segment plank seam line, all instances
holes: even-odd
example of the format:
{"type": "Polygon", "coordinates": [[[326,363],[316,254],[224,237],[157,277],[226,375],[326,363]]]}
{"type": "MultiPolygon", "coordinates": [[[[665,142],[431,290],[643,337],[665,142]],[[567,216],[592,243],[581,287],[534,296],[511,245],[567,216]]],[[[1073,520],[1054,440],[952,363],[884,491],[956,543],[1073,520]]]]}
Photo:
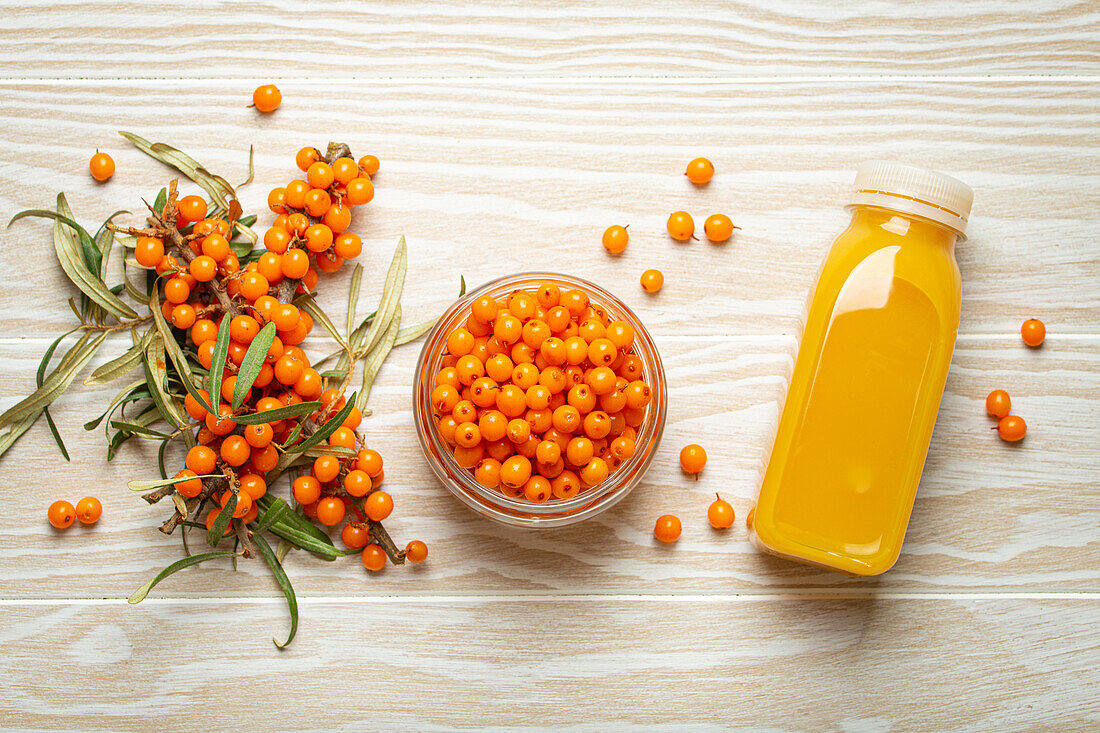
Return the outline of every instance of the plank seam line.
{"type": "MultiPolygon", "coordinates": [[[[1065,592],[965,592],[961,593],[939,592],[869,592],[865,593],[816,591],[767,593],[703,594],[533,594],[441,595],[321,596],[296,597],[299,605],[349,604],[354,605],[381,604],[413,604],[494,603],[577,602],[692,603],[785,601],[806,600],[936,600],[959,601],[1048,600],[1077,600],[1100,601],[1100,590],[1065,592]]],[[[142,605],[201,605],[284,604],[283,596],[244,596],[231,598],[209,597],[145,598],[142,605]]],[[[98,606],[129,606],[125,598],[82,598],[62,599],[35,598],[17,599],[0,599],[0,607],[81,605],[98,606]]]]}
{"type": "MultiPolygon", "coordinates": [[[[924,83],[1031,82],[1079,82],[1092,83],[1100,81],[1100,74],[1019,74],[1015,75],[973,74],[966,75],[842,73],[837,74],[720,75],[554,75],[540,76],[521,75],[413,76],[351,76],[321,79],[309,77],[263,77],[265,81],[309,85],[315,87],[340,86],[352,83],[393,83],[397,84],[516,83],[543,85],[564,84],[597,84],[614,82],[670,84],[691,83],[756,84],[785,84],[830,83],[853,81],[872,81],[888,83],[919,82],[924,83]]],[[[109,78],[78,76],[57,76],[53,77],[0,77],[0,85],[19,85],[42,86],[60,83],[78,83],[101,86],[158,83],[166,81],[220,85],[255,84],[258,77],[148,76],[109,78]]]]}

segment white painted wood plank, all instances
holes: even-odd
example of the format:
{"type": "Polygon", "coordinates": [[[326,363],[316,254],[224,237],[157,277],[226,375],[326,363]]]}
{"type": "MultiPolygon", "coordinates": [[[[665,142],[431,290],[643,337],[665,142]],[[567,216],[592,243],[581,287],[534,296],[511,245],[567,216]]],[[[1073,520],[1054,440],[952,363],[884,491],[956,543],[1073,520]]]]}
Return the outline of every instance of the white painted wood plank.
{"type": "Polygon", "coordinates": [[[286,637],[288,622],[280,601],[187,603],[0,605],[0,718],[6,726],[29,729],[194,731],[199,730],[608,730],[922,730],[949,731],[1094,730],[1100,723],[1096,694],[1100,617],[1094,600],[1041,599],[744,599],[692,597],[660,602],[646,599],[402,600],[304,602],[301,632],[288,651],[276,652],[269,639],[286,637]]]}
{"type": "MultiPolygon", "coordinates": [[[[473,284],[508,273],[542,267],[584,273],[649,312],[650,324],[704,337],[715,332],[746,334],[793,333],[822,255],[847,221],[844,204],[856,163],[869,158],[893,158],[927,164],[957,174],[977,189],[970,239],[957,249],[964,280],[963,333],[1013,333],[1027,316],[1046,319],[1052,334],[1096,332],[1100,317],[1100,127],[1100,82],[1065,81],[936,83],[860,81],[860,96],[852,96],[852,81],[748,83],[724,82],[388,82],[284,85],[286,103],[275,115],[263,118],[246,108],[249,85],[232,81],[171,83],[3,84],[0,217],[27,207],[50,206],[57,189],[66,191],[78,216],[91,223],[154,194],[170,174],[116,137],[117,128],[135,128],[152,139],[169,140],[234,181],[245,178],[247,145],[256,144],[257,183],[241,192],[247,209],[263,211],[267,189],[294,176],[293,152],[337,136],[383,159],[376,198],[354,223],[365,240],[364,265],[380,273],[401,233],[409,237],[411,268],[405,308],[410,319],[428,317],[455,292],[460,272],[473,284]],[[695,214],[699,226],[708,213],[727,211],[744,230],[724,246],[674,244],[663,231],[666,217],[682,207],[695,214]],[[686,162],[700,153],[713,158],[719,173],[707,188],[696,191],[681,174],[686,162]],[[87,173],[87,158],[97,145],[115,155],[119,171],[107,185],[96,185],[87,173]],[[631,224],[632,244],[620,259],[606,256],[598,236],[611,223],[631,224]],[[658,298],[645,298],[636,282],[640,272],[655,265],[666,272],[666,286],[658,298]]],[[[21,274],[27,288],[0,292],[0,319],[9,335],[58,330],[70,318],[62,296],[71,291],[51,258],[48,225],[22,222],[4,233],[0,269],[21,274]]],[[[328,281],[336,303],[347,274],[328,281]]]]}
{"type": "MultiPolygon", "coordinates": [[[[1040,351],[1029,350],[1015,339],[966,338],[958,345],[906,543],[898,566],[881,578],[861,581],[758,555],[748,542],[743,519],[754,500],[795,347],[793,337],[698,338],[662,328],[654,334],[666,363],[671,401],[664,442],[648,476],[629,498],[605,514],[575,527],[536,533],[499,527],[462,507],[433,478],[418,447],[409,406],[416,345],[399,349],[383,370],[370,401],[376,415],[364,421],[364,436],[385,456],[387,486],[398,506],[387,525],[401,544],[416,537],[429,543],[430,557],[425,568],[395,568],[381,576],[369,576],[354,557],[329,564],[296,552],[287,558],[288,571],[302,596],[535,592],[606,593],[762,592],[778,588],[827,588],[854,594],[888,590],[1083,590],[1100,586],[1100,496],[1096,491],[1100,459],[1100,339],[1050,338],[1040,351]],[[984,411],[984,396],[995,387],[1010,390],[1016,411],[1029,422],[1029,435],[1021,444],[1008,446],[997,438],[984,411]],[[706,524],[705,510],[717,490],[734,504],[739,521],[728,533],[716,533],[706,524]],[[696,482],[680,473],[676,454],[687,441],[705,445],[710,463],[696,482]],[[686,528],[674,547],[659,546],[650,533],[657,515],[678,513],[686,528]]],[[[73,464],[62,461],[45,425],[35,426],[0,462],[0,596],[11,598],[124,598],[182,553],[179,541],[155,531],[171,508],[148,506],[124,487],[127,479],[156,477],[153,444],[133,441],[107,465],[102,432],[84,433],[79,425],[99,413],[114,391],[74,387],[52,411],[74,456],[73,464]],[[56,497],[76,498],[94,492],[105,504],[104,518],[94,528],[55,533],[45,522],[45,507],[56,497]]],[[[275,594],[267,570],[260,561],[249,561],[233,576],[227,564],[200,568],[165,582],[157,595],[196,597],[275,594]]],[[[17,376],[0,384],[0,408],[27,391],[44,341],[22,347],[0,344],[0,372],[17,376]]],[[[272,491],[288,492],[283,481],[272,491]]]]}
{"type": "Polygon", "coordinates": [[[323,78],[444,76],[591,75],[634,76],[844,74],[981,75],[1095,73],[1100,66],[1096,42],[1100,17],[1094,2],[1055,0],[1037,5],[1004,0],[978,4],[947,0],[914,3],[897,0],[848,6],[827,0],[669,3],[652,0],[592,4],[573,0],[546,5],[499,2],[326,2],[324,10],[284,0],[263,0],[246,4],[200,2],[99,2],[73,4],[7,2],[0,38],[0,74],[9,77],[287,77],[323,78]]]}

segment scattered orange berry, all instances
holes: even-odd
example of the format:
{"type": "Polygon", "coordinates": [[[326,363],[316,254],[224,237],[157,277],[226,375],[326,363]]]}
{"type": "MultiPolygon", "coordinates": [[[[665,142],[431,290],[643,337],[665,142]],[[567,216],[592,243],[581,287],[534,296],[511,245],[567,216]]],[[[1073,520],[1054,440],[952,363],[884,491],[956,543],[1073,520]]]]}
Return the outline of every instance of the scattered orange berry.
{"type": "Polygon", "coordinates": [[[359,165],[368,176],[372,176],[376,174],[380,167],[380,161],[375,155],[367,155],[360,158],[358,162],[359,165]]]}
{"type": "Polygon", "coordinates": [[[670,543],[674,542],[680,537],[682,529],[681,522],[676,516],[667,514],[661,516],[657,519],[653,530],[655,538],[664,543],[670,543]]]}
{"type": "Polygon", "coordinates": [[[708,183],[714,175],[714,166],[708,159],[700,157],[693,160],[688,164],[685,174],[691,182],[697,185],[702,185],[708,183]]]}
{"type": "Polygon", "coordinates": [[[1030,347],[1039,347],[1045,340],[1046,331],[1044,323],[1037,319],[1028,319],[1021,325],[1021,336],[1026,345],[1030,347]]]}
{"type": "Polygon", "coordinates": [[[264,113],[268,113],[272,112],[280,106],[282,99],[281,93],[275,85],[271,84],[266,84],[256,88],[253,93],[253,104],[257,110],[264,113]]]}
{"type": "Polygon", "coordinates": [[[641,285],[644,290],[649,293],[656,293],[662,289],[664,282],[664,275],[658,270],[654,269],[650,269],[643,272],[640,279],[641,285]]]}
{"type": "Polygon", "coordinates": [[[62,500],[59,500],[52,503],[48,509],[48,519],[51,525],[58,529],[64,529],[71,526],[76,517],[76,510],[70,502],[62,500]]]}
{"type": "Polygon", "coordinates": [[[1023,418],[1015,415],[1008,415],[1000,419],[996,428],[999,435],[1005,442],[1017,442],[1025,437],[1027,430],[1026,424],[1023,418]]]}
{"type": "Polygon", "coordinates": [[[428,549],[426,544],[419,540],[413,540],[406,545],[405,552],[405,559],[413,563],[420,563],[427,559],[428,549]]]}
{"type": "Polygon", "coordinates": [[[102,514],[102,504],[97,498],[88,496],[83,498],[78,501],[75,508],[76,516],[82,524],[88,525],[96,523],[102,514]]]}
{"type": "Polygon", "coordinates": [[[90,158],[89,166],[90,172],[94,179],[100,182],[104,182],[113,176],[115,169],[115,163],[109,154],[98,151],[90,158]]]}
{"type": "Polygon", "coordinates": [[[708,239],[713,242],[719,243],[727,241],[730,237],[735,229],[739,228],[734,225],[729,217],[723,214],[714,214],[707,218],[704,224],[704,231],[708,239]]]}
{"type": "Polygon", "coordinates": [[[731,527],[735,520],[735,513],[733,507],[716,493],[716,499],[709,505],[707,513],[708,520],[712,527],[716,529],[725,529],[731,527]]]}
{"type": "Polygon", "coordinates": [[[695,226],[692,217],[686,211],[677,211],[670,215],[666,225],[667,230],[670,236],[674,239],[682,242],[695,238],[694,233],[695,226]]]}
{"type": "Polygon", "coordinates": [[[1009,394],[1006,391],[997,389],[989,393],[986,400],[986,409],[988,414],[999,419],[1003,418],[1009,414],[1011,407],[1011,402],[1009,394]]]}
{"type": "Polygon", "coordinates": [[[604,248],[611,254],[619,254],[623,252],[627,246],[629,239],[629,235],[626,227],[617,225],[612,225],[606,229],[602,237],[602,243],[604,248]]]}
{"type": "Polygon", "coordinates": [[[388,559],[384,551],[378,544],[372,543],[363,548],[361,555],[361,559],[362,563],[366,569],[372,572],[376,572],[382,570],[386,565],[388,559]]]}
{"type": "Polygon", "coordinates": [[[707,457],[704,449],[699,444],[689,444],[682,449],[680,453],[680,463],[682,468],[686,473],[695,475],[702,471],[706,464],[707,457]]]}

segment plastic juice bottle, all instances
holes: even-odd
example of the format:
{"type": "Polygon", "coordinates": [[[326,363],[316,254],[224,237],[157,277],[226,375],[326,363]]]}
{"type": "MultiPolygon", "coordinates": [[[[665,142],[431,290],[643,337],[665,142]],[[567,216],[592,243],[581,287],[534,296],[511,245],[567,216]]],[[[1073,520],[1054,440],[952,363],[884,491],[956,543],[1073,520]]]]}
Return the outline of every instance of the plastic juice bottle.
{"type": "Polygon", "coordinates": [[[897,562],[946,380],[960,319],[960,277],[954,253],[955,242],[963,237],[974,193],[963,182],[932,171],[893,163],[871,162],[859,167],[851,200],[852,222],[831,247],[810,300],[799,349],[773,447],[750,524],[752,541],[764,552],[855,575],[879,575],[897,562]]]}

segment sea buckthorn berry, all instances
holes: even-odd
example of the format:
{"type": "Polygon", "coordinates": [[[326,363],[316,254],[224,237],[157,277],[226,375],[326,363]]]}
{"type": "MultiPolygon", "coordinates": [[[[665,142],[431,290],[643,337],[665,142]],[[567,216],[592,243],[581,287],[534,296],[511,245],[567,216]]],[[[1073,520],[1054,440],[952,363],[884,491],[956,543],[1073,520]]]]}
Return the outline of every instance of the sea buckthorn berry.
{"type": "Polygon", "coordinates": [[[572,325],[571,314],[569,310],[561,305],[557,305],[550,308],[547,312],[546,320],[551,329],[554,334],[559,336],[568,328],[572,325]]]}
{"type": "Polygon", "coordinates": [[[565,459],[567,463],[578,467],[585,466],[592,458],[594,454],[594,447],[592,441],[585,437],[575,437],[570,440],[565,451],[565,459]]]}
{"type": "Polygon", "coordinates": [[[656,293],[662,289],[664,282],[664,276],[659,270],[651,269],[642,273],[641,278],[641,285],[644,290],[649,293],[656,293]]]}
{"type": "Polygon", "coordinates": [[[495,320],[493,326],[493,334],[501,343],[510,345],[516,343],[521,338],[522,332],[522,321],[517,317],[509,313],[504,315],[498,315],[495,320]]]}
{"type": "Polygon", "coordinates": [[[481,442],[481,435],[479,427],[473,422],[462,423],[457,426],[454,439],[457,445],[467,448],[473,447],[481,442]]]}
{"type": "Polygon", "coordinates": [[[343,501],[336,497],[328,496],[320,499],[317,503],[317,519],[323,524],[327,526],[334,526],[340,523],[344,519],[346,511],[346,507],[343,501]]]}
{"type": "Polygon", "coordinates": [[[562,452],[561,446],[556,442],[544,439],[540,441],[536,449],[536,462],[542,464],[554,464],[561,458],[562,452]]]}
{"type": "Polygon", "coordinates": [[[135,257],[139,264],[145,267],[156,267],[164,257],[164,248],[162,239],[146,236],[139,236],[136,241],[134,253],[135,257]]]}
{"type": "Polygon", "coordinates": [[[220,449],[220,455],[223,461],[230,465],[235,467],[243,465],[249,458],[251,453],[250,447],[244,438],[239,435],[229,435],[222,442],[220,449]]]}
{"type": "Polygon", "coordinates": [[[990,392],[986,399],[986,409],[988,414],[999,419],[1008,415],[1011,409],[1011,400],[1009,395],[1006,391],[997,389],[990,392]]]}
{"type": "Polygon", "coordinates": [[[568,381],[565,372],[560,367],[554,366],[548,366],[539,373],[539,384],[549,390],[552,395],[558,395],[565,391],[568,385],[568,381]]]}
{"type": "Polygon", "coordinates": [[[562,292],[559,302],[561,306],[565,307],[574,318],[580,318],[584,311],[589,305],[590,300],[588,295],[584,291],[577,289],[572,289],[567,291],[562,292]]]}
{"type": "Polygon", "coordinates": [[[356,468],[364,471],[373,478],[383,471],[383,461],[382,457],[377,451],[370,449],[362,449],[357,453],[356,468]]]}
{"type": "Polygon", "coordinates": [[[609,448],[609,454],[620,461],[626,461],[633,457],[636,451],[634,440],[628,437],[620,436],[611,442],[609,448]]]}
{"type": "Polygon", "coordinates": [[[274,367],[274,376],[280,383],[289,386],[294,385],[302,375],[305,367],[301,362],[290,356],[284,355],[277,360],[274,367]]]}
{"type": "Polygon", "coordinates": [[[364,511],[369,518],[374,521],[383,521],[390,515],[394,507],[394,503],[391,496],[386,491],[378,490],[370,494],[364,503],[364,511]]]}
{"type": "Polygon", "coordinates": [[[1000,437],[1007,442],[1017,442],[1025,437],[1027,430],[1026,424],[1023,418],[1015,415],[1008,415],[1000,419],[996,428],[1000,437]]]}
{"type": "Polygon", "coordinates": [[[202,197],[195,195],[189,195],[181,198],[177,203],[177,210],[178,216],[186,222],[191,223],[204,219],[207,213],[207,203],[202,197]]]}
{"type": "Polygon", "coordinates": [[[706,464],[707,457],[704,449],[699,444],[690,444],[681,449],[680,455],[680,464],[682,468],[686,473],[694,475],[702,471],[706,464]]]}
{"type": "Polygon", "coordinates": [[[293,387],[294,392],[298,394],[303,400],[311,400],[320,395],[322,388],[322,383],[320,375],[314,368],[306,368],[293,387]]]}
{"type": "Polygon", "coordinates": [[[303,249],[293,248],[284,253],[281,260],[281,271],[284,278],[295,279],[301,279],[305,276],[309,269],[309,256],[303,249]]]}
{"type": "Polygon", "coordinates": [[[471,385],[475,380],[485,375],[485,367],[483,362],[471,355],[461,356],[455,366],[456,373],[461,384],[467,386],[471,385]]]}
{"type": "Polygon", "coordinates": [[[323,216],[323,223],[331,228],[336,235],[345,232],[351,224],[351,212],[350,208],[338,203],[332,203],[323,216]]]}
{"type": "Polygon", "coordinates": [[[727,529],[735,522],[735,513],[733,507],[716,493],[716,500],[710,504],[707,511],[707,518],[712,527],[716,529],[727,529]]]}
{"type": "Polygon", "coordinates": [[[201,249],[204,255],[210,257],[217,262],[222,262],[231,254],[231,248],[228,241],[225,236],[215,232],[210,234],[204,238],[201,243],[201,249]]]}
{"type": "Polygon", "coordinates": [[[564,499],[570,499],[576,496],[579,492],[581,488],[581,483],[579,477],[575,472],[568,470],[563,470],[559,475],[552,479],[551,484],[552,494],[555,498],[564,499]]]}
{"type": "Polygon", "coordinates": [[[506,437],[514,444],[522,444],[531,438],[531,425],[526,419],[516,418],[509,421],[506,428],[506,437]]]}
{"type": "MultiPolygon", "coordinates": [[[[312,189],[306,181],[298,179],[289,182],[285,188],[284,200],[286,205],[293,209],[304,209],[306,194],[312,189]]],[[[301,218],[306,218],[299,211],[288,215],[285,227],[289,232],[300,234],[308,224],[308,218],[304,226],[301,225],[301,218]]]]}
{"type": "Polygon", "coordinates": [[[341,540],[348,549],[362,549],[369,543],[370,534],[368,530],[356,524],[348,523],[341,529],[341,540]]]}
{"type": "Polygon", "coordinates": [[[274,446],[270,445],[260,448],[254,448],[251,452],[250,462],[259,471],[265,473],[274,469],[279,461],[280,454],[274,446]]]}
{"type": "Polygon", "coordinates": [[[430,400],[433,407],[433,411],[438,415],[450,414],[461,399],[461,394],[458,389],[448,384],[436,385],[431,395],[430,400]]]}
{"type": "Polygon", "coordinates": [[[491,323],[495,318],[498,311],[498,305],[496,301],[489,296],[481,296],[474,301],[471,305],[471,310],[472,316],[484,323],[491,323]]]}
{"type": "Polygon", "coordinates": [[[606,462],[602,458],[596,457],[592,457],[579,472],[579,475],[583,485],[590,487],[598,485],[608,477],[609,473],[609,469],[606,462]]]}
{"type": "Polygon", "coordinates": [[[473,350],[474,344],[474,337],[466,328],[460,328],[451,332],[447,338],[447,348],[449,353],[457,357],[467,356],[473,350]]]}
{"type": "MultiPolygon", "coordinates": [[[[240,268],[239,259],[235,253],[231,251],[226,255],[224,259],[219,262],[218,271],[222,276],[228,276],[239,272],[240,268]]],[[[235,282],[231,281],[227,286],[227,290],[231,286],[235,286],[235,282]]]]}
{"type": "Polygon", "coordinates": [[[367,175],[372,176],[376,174],[380,167],[380,161],[375,155],[367,155],[362,157],[358,161],[358,165],[367,175]]]}
{"type": "Polygon", "coordinates": [[[96,523],[102,514],[102,504],[97,498],[89,496],[81,498],[77,503],[75,509],[76,517],[82,524],[87,525],[96,523]]]}
{"type": "Polygon", "coordinates": [[[469,387],[470,393],[469,399],[478,407],[483,408],[488,408],[495,405],[496,393],[499,388],[496,382],[488,377],[480,377],[473,382],[469,387]]]}
{"type": "Polygon", "coordinates": [[[177,276],[169,279],[164,286],[164,294],[167,301],[174,304],[178,304],[186,302],[190,296],[191,292],[191,288],[182,278],[177,276]]]}
{"type": "MultiPolygon", "coordinates": [[[[525,414],[524,419],[529,423],[532,433],[542,433],[552,428],[552,411],[548,409],[537,410],[533,409],[529,409],[525,414]]],[[[538,441],[528,447],[530,454],[533,455],[538,441]]]]}
{"type": "Polygon", "coordinates": [[[712,242],[719,243],[727,241],[730,237],[735,229],[739,228],[734,225],[728,216],[721,214],[714,214],[706,219],[704,225],[704,231],[707,238],[712,242]]]}
{"type": "Polygon", "coordinates": [[[189,271],[192,277],[199,282],[208,282],[215,277],[217,270],[217,262],[211,257],[207,255],[200,255],[192,260],[189,266],[189,271]]]}
{"type": "Polygon", "coordinates": [[[194,325],[196,318],[195,308],[185,303],[177,305],[173,308],[170,320],[174,327],[182,329],[187,329],[194,325]]]}
{"type": "Polygon", "coordinates": [[[458,402],[452,410],[452,415],[459,424],[476,420],[477,416],[477,408],[471,401],[464,399],[458,402]]]}
{"type": "MultiPolygon", "coordinates": [[[[208,530],[212,529],[220,513],[220,508],[212,508],[207,514],[205,520],[205,524],[208,530]]],[[[228,535],[234,530],[230,523],[226,527],[223,533],[223,537],[228,535]]]]}
{"type": "Polygon", "coordinates": [[[585,384],[578,384],[570,389],[567,398],[568,404],[576,409],[582,416],[595,409],[597,397],[590,387],[585,384]]]}
{"type": "Polygon", "coordinates": [[[359,206],[368,203],[373,199],[375,191],[372,181],[366,177],[359,177],[352,180],[346,184],[346,191],[345,200],[352,206],[359,206]]]}
{"type": "Polygon", "coordinates": [[[174,484],[177,493],[181,496],[187,498],[193,498],[199,495],[202,489],[202,483],[200,479],[195,478],[196,472],[190,469],[183,469],[175,474],[173,478],[182,478],[189,477],[189,480],[178,482],[174,484]]]}
{"type": "Polygon", "coordinates": [[[260,326],[256,320],[252,317],[247,315],[238,315],[231,320],[230,327],[230,334],[232,340],[242,344],[246,344],[250,343],[260,331],[260,326]]]}
{"type": "Polygon", "coordinates": [[[524,496],[530,501],[534,503],[542,503],[546,501],[551,497],[552,489],[550,481],[540,475],[535,475],[530,478],[525,485],[524,490],[524,496]]]}
{"type": "Polygon", "coordinates": [[[635,380],[627,385],[623,391],[626,397],[628,407],[634,409],[639,409],[648,405],[652,398],[652,391],[648,384],[640,380],[635,380]]]}
{"type": "Polygon", "coordinates": [[[680,520],[675,515],[661,515],[656,521],[654,529],[654,534],[655,538],[664,543],[670,543],[674,542],[680,537],[682,529],[680,520]]]}
{"type": "Polygon", "coordinates": [[[271,443],[274,433],[270,425],[266,423],[246,426],[244,432],[244,437],[246,441],[251,447],[258,448],[262,448],[271,443]]]}
{"type": "Polygon", "coordinates": [[[665,228],[673,239],[683,242],[694,238],[694,221],[688,212],[678,211],[670,215],[665,228]]]}
{"type": "Polygon", "coordinates": [[[335,456],[327,455],[317,456],[314,462],[312,469],[312,473],[320,482],[325,483],[332,481],[336,478],[340,470],[340,462],[335,456]]]}
{"type": "Polygon", "coordinates": [[[516,385],[512,384],[503,385],[497,392],[496,397],[496,408],[506,416],[511,418],[517,417],[526,411],[526,398],[525,391],[516,385]]]}
{"type": "Polygon", "coordinates": [[[605,230],[602,237],[602,243],[604,248],[611,254],[619,254],[623,252],[628,244],[629,238],[627,228],[619,225],[612,225],[605,230]]]}
{"type": "Polygon", "coordinates": [[[1037,347],[1041,345],[1045,339],[1046,331],[1044,323],[1037,319],[1028,319],[1021,325],[1021,336],[1026,345],[1030,347],[1037,347]]]}
{"type": "Polygon", "coordinates": [[[268,194],[267,202],[269,209],[274,213],[279,214],[283,214],[287,213],[285,198],[286,192],[285,188],[281,187],[275,187],[268,194]]]}
{"type": "Polygon", "coordinates": [[[51,525],[58,529],[64,529],[71,526],[76,517],[76,510],[70,502],[62,500],[52,502],[48,509],[48,519],[51,525]]]}
{"type": "Polygon", "coordinates": [[[368,571],[375,572],[381,571],[385,568],[387,561],[387,557],[384,551],[378,544],[372,543],[363,548],[361,555],[361,560],[363,565],[368,571]]]}
{"type": "Polygon", "coordinates": [[[321,252],[327,249],[333,245],[334,237],[332,229],[324,224],[313,224],[307,228],[304,234],[307,248],[313,252],[321,252]]]}
{"type": "Polygon", "coordinates": [[[479,416],[477,426],[483,440],[493,442],[498,441],[506,437],[507,431],[508,419],[499,410],[486,410],[479,416]]]}
{"type": "Polygon", "coordinates": [[[258,271],[269,281],[269,284],[274,285],[280,282],[283,278],[281,264],[282,259],[281,255],[270,252],[264,252],[256,262],[258,271]]]}
{"type": "MultiPolygon", "coordinates": [[[[191,418],[195,420],[200,420],[206,417],[207,411],[197,399],[189,393],[184,396],[184,406],[186,411],[191,418]]],[[[197,389],[198,394],[209,403],[209,393],[205,390],[201,389],[197,389]]]]}
{"type": "Polygon", "coordinates": [[[555,336],[551,336],[543,341],[539,348],[539,352],[549,365],[556,366],[560,366],[566,362],[567,356],[567,351],[565,343],[562,339],[555,336]]]}
{"type": "Polygon", "coordinates": [[[527,291],[521,290],[517,290],[508,297],[508,310],[515,316],[524,322],[533,316],[537,307],[537,302],[527,291]]]}
{"type": "Polygon", "coordinates": [[[353,469],[347,473],[343,482],[345,490],[352,496],[357,497],[365,496],[372,489],[372,481],[365,471],[358,469],[353,469]]]}
{"type": "Polygon", "coordinates": [[[515,364],[533,364],[536,357],[536,351],[527,344],[521,341],[513,345],[509,353],[510,357],[515,364]]]}
{"type": "Polygon", "coordinates": [[[215,435],[226,435],[232,432],[236,427],[236,423],[231,419],[233,412],[230,405],[223,402],[218,405],[218,413],[216,417],[213,413],[207,413],[205,418],[206,427],[212,431],[215,435]]]}
{"type": "Polygon", "coordinates": [[[594,339],[588,346],[587,352],[589,361],[596,366],[608,366],[614,362],[618,356],[618,351],[613,342],[609,339],[604,337],[594,339]]]}
{"type": "Polygon", "coordinates": [[[635,337],[635,330],[628,322],[621,320],[617,320],[609,323],[605,330],[605,335],[617,349],[622,350],[626,349],[632,345],[635,337]]]}
{"type": "Polygon", "coordinates": [[[266,278],[258,272],[247,272],[238,280],[241,295],[249,301],[254,301],[263,295],[267,295],[270,285],[266,278]]]}
{"type": "Polygon", "coordinates": [[[533,349],[539,349],[543,343],[551,337],[551,330],[547,323],[537,318],[532,318],[525,323],[522,329],[522,342],[533,349]]]}
{"type": "Polygon", "coordinates": [[[541,306],[547,310],[559,304],[561,292],[559,287],[551,283],[543,283],[538,288],[536,292],[536,298],[541,306]]]}
{"type": "Polygon", "coordinates": [[[606,412],[597,410],[589,413],[585,416],[582,424],[585,434],[590,438],[594,440],[605,438],[610,432],[611,427],[610,418],[606,412]]]}
{"type": "Polygon", "coordinates": [[[104,182],[111,178],[115,171],[115,163],[109,154],[98,151],[91,158],[89,162],[89,169],[92,176],[97,182],[104,182]]]}
{"type": "Polygon", "coordinates": [[[503,485],[510,487],[514,489],[525,486],[531,476],[532,470],[530,460],[523,456],[512,456],[502,463],[500,474],[500,480],[503,485]]]}
{"type": "Polygon", "coordinates": [[[535,384],[527,389],[525,397],[527,405],[529,409],[538,411],[548,409],[552,393],[548,388],[540,384],[535,384]]]}
{"type": "Polygon", "coordinates": [[[353,159],[346,157],[340,157],[334,161],[331,167],[332,174],[335,182],[344,185],[359,176],[360,172],[359,166],[353,159]]]}
{"type": "Polygon", "coordinates": [[[355,449],[356,441],[355,432],[349,428],[341,426],[335,429],[328,439],[329,445],[351,449],[355,449]]]}
{"type": "Polygon", "coordinates": [[[330,195],[326,190],[319,188],[313,188],[305,194],[303,201],[306,212],[311,216],[316,217],[323,217],[332,205],[332,200],[330,195]]]}
{"type": "Polygon", "coordinates": [[[685,174],[691,182],[697,185],[703,185],[710,181],[714,173],[714,168],[712,163],[708,159],[700,157],[692,160],[688,165],[685,174]]]}
{"type": "Polygon", "coordinates": [[[189,450],[186,456],[185,461],[186,467],[198,475],[204,475],[212,473],[216,467],[217,461],[217,454],[209,447],[202,445],[196,445],[189,450]]]}
{"type": "Polygon", "coordinates": [[[352,232],[344,232],[336,236],[334,243],[334,250],[337,255],[345,259],[349,259],[357,257],[362,253],[362,242],[360,236],[352,232]]]}
{"type": "Polygon", "coordinates": [[[506,354],[496,354],[488,359],[485,363],[486,374],[498,384],[510,378],[514,368],[512,360],[506,354]]]}
{"type": "Polygon", "coordinates": [[[279,227],[270,227],[264,235],[264,245],[267,250],[274,253],[281,254],[285,253],[288,249],[292,239],[291,235],[286,229],[279,227]]]}
{"type": "Polygon", "coordinates": [[[572,433],[578,430],[582,424],[582,417],[578,409],[571,405],[564,405],[555,409],[552,416],[552,426],[556,430],[563,433],[572,433]]]}
{"type": "Polygon", "coordinates": [[[317,501],[320,496],[321,486],[320,482],[316,477],[306,475],[297,477],[293,482],[292,487],[294,499],[300,504],[311,504],[317,501]]]}
{"type": "Polygon", "coordinates": [[[266,84],[256,88],[253,93],[253,104],[257,110],[263,113],[268,113],[272,112],[280,106],[282,99],[281,93],[275,85],[271,84],[266,84]]]}
{"type": "Polygon", "coordinates": [[[490,457],[481,459],[474,469],[474,479],[481,485],[487,488],[495,488],[499,486],[501,465],[500,461],[490,457]]]}
{"type": "Polygon", "coordinates": [[[290,331],[297,327],[301,317],[301,313],[297,307],[292,304],[287,303],[278,305],[273,308],[270,314],[270,320],[275,324],[277,331],[290,331]]]}
{"type": "Polygon", "coordinates": [[[307,146],[300,149],[296,154],[295,161],[298,168],[304,172],[308,171],[311,166],[322,158],[321,154],[315,147],[307,146]]]}
{"type": "Polygon", "coordinates": [[[428,549],[426,544],[419,540],[413,540],[408,543],[405,548],[405,559],[410,562],[416,564],[423,562],[427,559],[428,553],[428,549]]]}
{"type": "Polygon", "coordinates": [[[263,497],[267,492],[267,485],[265,480],[262,476],[252,473],[247,473],[240,476],[238,480],[239,481],[240,491],[247,495],[253,502],[263,497]]]}

